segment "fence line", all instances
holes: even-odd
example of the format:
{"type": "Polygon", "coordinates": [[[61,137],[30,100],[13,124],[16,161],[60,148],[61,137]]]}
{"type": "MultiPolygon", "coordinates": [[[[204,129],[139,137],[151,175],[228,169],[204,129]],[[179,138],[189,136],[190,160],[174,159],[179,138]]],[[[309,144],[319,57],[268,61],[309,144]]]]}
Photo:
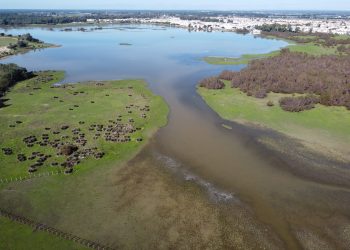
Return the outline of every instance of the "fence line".
{"type": "MultiPolygon", "coordinates": [[[[1,183],[5,183],[18,182],[25,181],[36,178],[52,176],[62,174],[64,174],[64,171],[62,170],[59,170],[55,171],[40,173],[33,173],[28,175],[22,176],[11,177],[5,178],[0,178],[0,185],[1,183]]],[[[77,172],[76,170],[75,172],[77,172]]]]}
{"type": "Polygon", "coordinates": [[[42,231],[67,240],[73,241],[84,246],[92,249],[101,250],[113,250],[113,248],[108,247],[92,241],[84,239],[78,236],[68,233],[66,233],[62,231],[46,225],[41,223],[35,222],[27,218],[21,216],[15,215],[4,210],[0,209],[0,215],[9,219],[25,225],[27,225],[35,229],[33,230],[36,231],[42,231]]]}

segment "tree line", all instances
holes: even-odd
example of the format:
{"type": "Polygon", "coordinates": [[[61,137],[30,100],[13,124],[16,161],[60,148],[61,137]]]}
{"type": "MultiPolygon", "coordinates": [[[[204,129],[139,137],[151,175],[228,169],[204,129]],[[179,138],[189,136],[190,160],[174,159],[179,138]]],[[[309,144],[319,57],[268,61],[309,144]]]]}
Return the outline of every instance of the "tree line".
{"type": "Polygon", "coordinates": [[[0,16],[0,25],[18,25],[41,24],[63,24],[75,22],[86,22],[87,18],[88,17],[82,16],[62,16],[50,15],[46,15],[35,13],[15,13],[11,12],[9,13],[2,13],[0,16]]]}
{"type": "Polygon", "coordinates": [[[256,25],[255,28],[264,32],[279,32],[298,33],[300,32],[300,28],[298,27],[294,28],[289,24],[283,24],[273,23],[275,24],[270,24],[256,25]]]}

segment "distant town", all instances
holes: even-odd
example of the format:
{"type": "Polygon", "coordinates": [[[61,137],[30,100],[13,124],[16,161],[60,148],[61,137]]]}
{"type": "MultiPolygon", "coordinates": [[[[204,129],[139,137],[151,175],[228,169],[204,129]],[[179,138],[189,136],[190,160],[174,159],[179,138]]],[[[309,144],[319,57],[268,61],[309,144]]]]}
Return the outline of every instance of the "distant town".
{"type": "Polygon", "coordinates": [[[112,11],[65,11],[61,10],[53,11],[28,11],[2,10],[0,13],[0,26],[39,24],[51,24],[49,25],[76,23],[106,24],[121,23],[170,25],[178,27],[187,28],[192,31],[235,31],[243,33],[261,34],[261,26],[268,25],[278,25],[287,26],[290,31],[309,33],[350,34],[350,12],[304,12],[282,11],[278,12],[250,11],[233,12],[217,11],[112,11]]]}
{"type": "Polygon", "coordinates": [[[350,19],[334,19],[330,20],[326,19],[311,19],[289,18],[279,18],[239,17],[235,16],[227,17],[219,17],[218,22],[216,17],[208,21],[194,20],[184,20],[178,17],[164,15],[164,16],[157,18],[137,18],[115,19],[87,19],[87,22],[92,23],[133,23],[154,24],[173,25],[179,27],[188,28],[195,31],[238,31],[246,30],[253,34],[259,34],[262,32],[257,27],[267,24],[275,24],[292,26],[291,27],[293,31],[297,30],[301,32],[318,33],[345,34],[350,34],[350,19]]]}

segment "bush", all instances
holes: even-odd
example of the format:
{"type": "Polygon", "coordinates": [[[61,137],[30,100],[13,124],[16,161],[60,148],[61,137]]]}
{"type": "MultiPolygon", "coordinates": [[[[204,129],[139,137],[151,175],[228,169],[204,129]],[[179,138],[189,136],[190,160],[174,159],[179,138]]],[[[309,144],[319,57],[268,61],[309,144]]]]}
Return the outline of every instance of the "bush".
{"type": "Polygon", "coordinates": [[[26,33],[28,34],[21,35],[21,38],[26,41],[31,42],[39,43],[40,41],[40,40],[33,37],[32,36],[30,33],[26,33]]]}
{"type": "Polygon", "coordinates": [[[284,97],[279,100],[280,105],[283,110],[291,112],[300,112],[305,110],[309,110],[315,107],[315,104],[319,103],[319,98],[315,96],[309,95],[308,96],[290,97],[284,97]]]}
{"type": "Polygon", "coordinates": [[[23,40],[18,40],[17,45],[17,47],[22,48],[24,48],[28,46],[28,42],[27,42],[23,40]]]}
{"type": "Polygon", "coordinates": [[[222,89],[226,86],[225,85],[218,77],[208,77],[210,78],[206,78],[200,81],[200,87],[204,87],[208,89],[222,89]]]}
{"type": "Polygon", "coordinates": [[[271,107],[275,105],[274,104],[273,101],[269,100],[267,103],[267,106],[271,107]]]}
{"type": "Polygon", "coordinates": [[[246,28],[242,28],[244,29],[237,29],[234,31],[238,34],[241,34],[245,35],[250,33],[250,31],[246,28]]]}
{"type": "Polygon", "coordinates": [[[10,43],[7,47],[8,49],[12,49],[13,50],[17,48],[17,44],[14,44],[10,43]]]}
{"type": "Polygon", "coordinates": [[[267,93],[265,89],[258,89],[260,90],[256,90],[254,93],[254,97],[259,98],[265,98],[267,95],[267,93]]]}
{"type": "Polygon", "coordinates": [[[75,145],[63,145],[60,149],[60,153],[63,155],[68,156],[72,154],[78,150],[78,147],[75,145]]]}

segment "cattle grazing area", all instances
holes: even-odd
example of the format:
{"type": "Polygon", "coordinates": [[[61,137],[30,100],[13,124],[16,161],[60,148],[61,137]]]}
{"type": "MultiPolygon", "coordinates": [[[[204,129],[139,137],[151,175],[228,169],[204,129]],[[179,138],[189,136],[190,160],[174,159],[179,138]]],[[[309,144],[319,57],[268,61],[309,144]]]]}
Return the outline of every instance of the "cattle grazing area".
{"type": "Polygon", "coordinates": [[[110,81],[102,82],[90,82],[75,84],[52,85],[63,78],[64,72],[45,71],[47,72],[36,72],[36,77],[16,84],[3,98],[4,107],[0,108],[0,132],[1,149],[0,154],[1,167],[0,172],[0,179],[21,177],[35,173],[48,173],[60,171],[70,175],[77,169],[84,169],[86,165],[95,165],[101,167],[99,161],[104,158],[111,159],[123,158],[123,154],[133,151],[143,144],[148,135],[144,133],[151,127],[160,127],[166,119],[166,108],[161,98],[153,95],[147,90],[144,82],[140,80],[110,81]]]}

